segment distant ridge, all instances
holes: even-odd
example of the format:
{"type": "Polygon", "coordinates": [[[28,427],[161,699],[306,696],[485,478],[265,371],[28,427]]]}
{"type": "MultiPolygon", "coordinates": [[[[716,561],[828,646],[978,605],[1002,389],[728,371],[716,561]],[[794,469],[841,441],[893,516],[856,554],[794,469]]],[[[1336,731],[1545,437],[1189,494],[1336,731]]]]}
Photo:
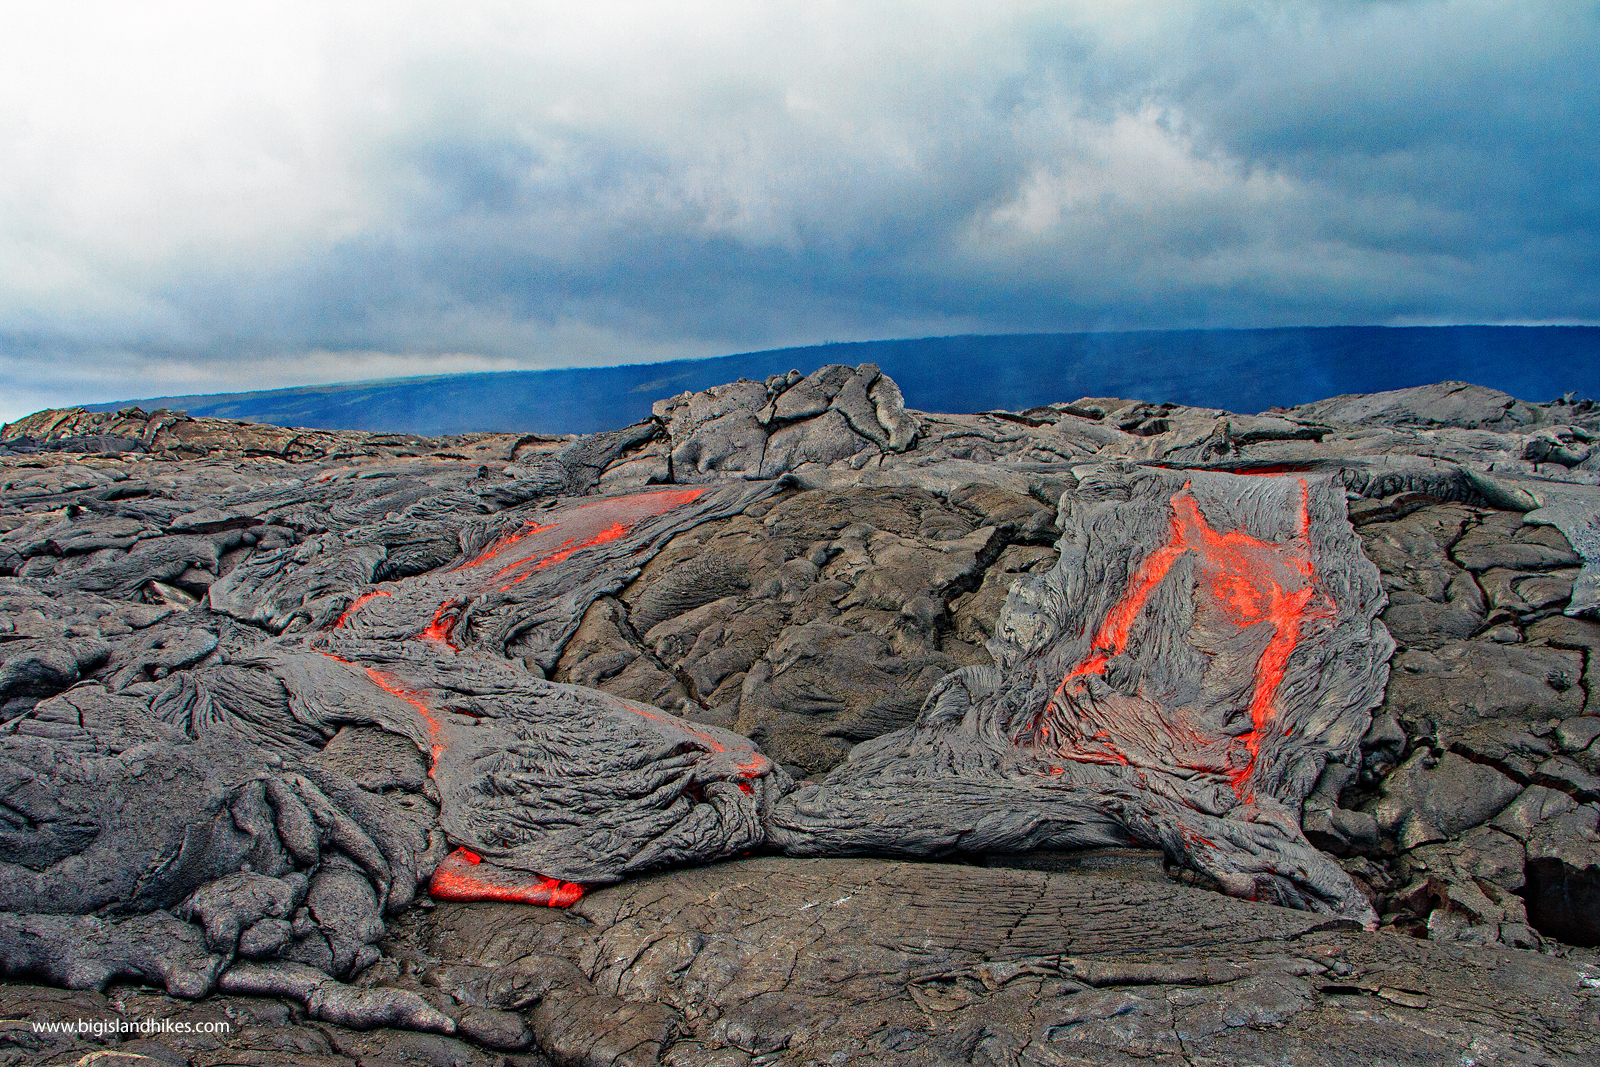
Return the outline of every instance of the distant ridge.
{"type": "Polygon", "coordinates": [[[148,398],[85,406],[96,412],[129,407],[183,409],[191,414],[322,429],[383,430],[433,435],[478,431],[589,432],[626,425],[648,416],[653,400],[746,377],[759,379],[795,368],[807,373],[827,363],[876,363],[901,385],[910,408],[947,412],[1019,409],[1089,395],[1192,404],[1250,413],[1345,393],[1382,391],[1444,380],[1462,380],[1499,389],[1529,401],[1547,401],[1569,391],[1600,396],[1600,327],[1449,326],[1445,327],[1341,327],[982,335],[828,344],[738,354],[715,358],[592,368],[443,375],[239,393],[148,398]]]}

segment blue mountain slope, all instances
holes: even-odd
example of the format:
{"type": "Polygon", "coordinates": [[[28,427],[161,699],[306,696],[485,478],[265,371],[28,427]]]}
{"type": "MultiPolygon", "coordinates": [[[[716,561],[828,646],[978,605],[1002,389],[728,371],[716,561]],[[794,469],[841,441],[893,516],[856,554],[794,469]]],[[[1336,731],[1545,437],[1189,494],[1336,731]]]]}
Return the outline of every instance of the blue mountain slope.
{"type": "Polygon", "coordinates": [[[1193,404],[1251,413],[1343,393],[1380,391],[1444,380],[1463,380],[1503,390],[1526,400],[1545,401],[1569,391],[1600,396],[1600,327],[1406,327],[1350,327],[967,336],[820,345],[673,362],[581,369],[469,374],[352,383],[246,393],[154,398],[91,406],[91,410],[115,410],[128,404],[299,427],[401,431],[432,435],[491,430],[562,433],[614,428],[645,418],[656,399],[745,377],[759,379],[795,368],[807,373],[826,363],[876,363],[902,386],[908,406],[927,411],[1013,410],[1086,396],[1112,396],[1193,404]]]}

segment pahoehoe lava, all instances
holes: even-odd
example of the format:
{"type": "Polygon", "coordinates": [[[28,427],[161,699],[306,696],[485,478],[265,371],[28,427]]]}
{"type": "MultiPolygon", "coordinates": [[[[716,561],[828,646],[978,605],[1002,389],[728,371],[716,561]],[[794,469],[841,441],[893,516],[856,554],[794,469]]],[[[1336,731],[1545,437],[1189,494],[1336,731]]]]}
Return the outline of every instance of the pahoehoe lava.
{"type": "MultiPolygon", "coordinates": [[[[636,958],[638,997],[598,955],[562,946],[577,922],[614,936],[631,885],[686,886],[695,867],[805,872],[823,856],[844,883],[917,882],[883,857],[933,860],[1004,895],[1037,864],[1140,864],[1154,855],[1163,891],[1244,922],[1252,901],[1310,914],[1281,922],[1356,944],[1379,926],[1436,941],[1570,954],[1597,941],[1590,906],[1600,890],[1600,678],[1600,413],[1585,401],[1535,405],[1457,383],[1252,415],[1101,398],[969,417],[910,412],[890,379],[868,364],[731,384],[658,402],[648,423],[574,439],[488,433],[446,439],[290,430],[159,413],[39,412],[0,434],[0,967],[77,991],[138,982],[180,997],[277,995],[332,1026],[454,1034],[481,1048],[540,1049],[560,1063],[772,1054],[761,1021],[732,1026],[735,1002],[664,993],[649,952],[636,958]],[[554,906],[538,993],[451,992],[396,964],[416,936],[419,899],[487,907],[554,906]],[[611,1016],[646,1024],[615,1049],[594,1028],[611,1016]],[[664,1024],[639,1005],[673,1005],[664,1024]]],[[[940,979],[909,963],[895,994],[929,1018],[1008,995],[987,948],[940,979]]],[[[1030,973],[1097,990],[1089,964],[1057,953],[1030,973]]],[[[717,945],[715,909],[683,920],[685,944],[717,945]]],[[[1560,1026],[1506,1044],[1565,1054],[1560,1026]]],[[[888,1061],[899,1055],[856,1034],[853,1054],[888,1061]]],[[[1239,961],[1235,982],[1288,971],[1239,961]]],[[[1032,1062],[1022,1036],[991,1062],[1032,1062]]]]}

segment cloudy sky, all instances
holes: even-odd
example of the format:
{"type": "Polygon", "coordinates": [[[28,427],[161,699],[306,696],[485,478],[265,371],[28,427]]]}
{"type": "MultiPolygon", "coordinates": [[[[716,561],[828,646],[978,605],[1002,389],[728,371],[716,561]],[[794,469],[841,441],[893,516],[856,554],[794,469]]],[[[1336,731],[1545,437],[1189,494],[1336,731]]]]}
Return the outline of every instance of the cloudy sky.
{"type": "Polygon", "coordinates": [[[764,0],[527,2],[0,2],[0,419],[63,403],[469,370],[637,362],[821,342],[958,333],[1265,325],[1600,322],[1600,3],[1560,0],[1365,2],[848,2],[764,0]]]}

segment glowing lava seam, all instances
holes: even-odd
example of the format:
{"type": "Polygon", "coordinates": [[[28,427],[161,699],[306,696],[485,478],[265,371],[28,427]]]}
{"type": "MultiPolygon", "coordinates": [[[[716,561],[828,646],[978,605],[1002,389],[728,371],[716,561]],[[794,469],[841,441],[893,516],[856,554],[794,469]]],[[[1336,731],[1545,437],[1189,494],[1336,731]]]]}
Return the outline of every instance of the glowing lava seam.
{"type": "MultiPolygon", "coordinates": [[[[1197,553],[1199,586],[1226,622],[1238,629],[1269,623],[1274,632],[1255,664],[1250,705],[1251,729],[1241,737],[1223,739],[1244,747],[1249,757],[1244,766],[1227,774],[1240,801],[1251,799],[1249,780],[1255,768],[1264,732],[1277,715],[1277,692],[1306,623],[1332,617],[1332,602],[1314,585],[1309,540],[1309,487],[1301,478],[1298,531],[1290,541],[1280,544],[1263,541],[1239,530],[1221,534],[1212,529],[1188,485],[1171,497],[1170,535],[1166,544],[1147,555],[1135,568],[1124,596],[1111,608],[1095,634],[1087,655],[1064,677],[1033,724],[1031,742],[1044,741],[1043,719],[1071,715],[1078,704],[1069,690],[1075,679],[1104,674],[1111,658],[1125,651],[1134,622],[1155,590],[1184,553],[1197,553]],[[1280,581],[1273,572],[1297,581],[1280,581]]],[[[1112,737],[1102,730],[1092,735],[1093,748],[1077,747],[1051,753],[1062,759],[1082,762],[1127,764],[1131,762],[1112,737]]]]}

